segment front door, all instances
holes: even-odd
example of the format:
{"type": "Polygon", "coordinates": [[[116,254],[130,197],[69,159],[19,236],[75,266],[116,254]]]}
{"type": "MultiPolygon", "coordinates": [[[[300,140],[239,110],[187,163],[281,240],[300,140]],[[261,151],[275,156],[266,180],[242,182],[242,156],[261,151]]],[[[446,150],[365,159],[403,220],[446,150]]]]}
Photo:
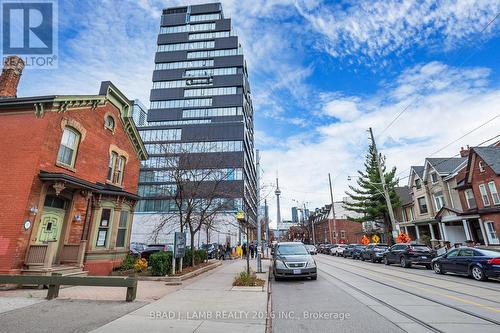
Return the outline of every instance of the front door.
{"type": "Polygon", "coordinates": [[[54,241],[58,242],[60,237],[64,218],[64,210],[52,208],[45,207],[40,222],[37,235],[36,243],[40,244],[44,244],[50,241],[54,241]]]}

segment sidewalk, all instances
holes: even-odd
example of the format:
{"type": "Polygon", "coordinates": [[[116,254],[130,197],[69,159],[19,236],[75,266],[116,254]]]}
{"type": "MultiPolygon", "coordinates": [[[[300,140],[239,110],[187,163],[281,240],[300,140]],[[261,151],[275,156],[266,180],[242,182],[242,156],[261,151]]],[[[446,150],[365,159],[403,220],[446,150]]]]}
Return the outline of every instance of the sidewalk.
{"type": "MultiPolygon", "coordinates": [[[[225,261],[223,265],[208,273],[204,274],[191,283],[172,293],[156,301],[103,326],[93,332],[97,333],[112,332],[163,332],[170,331],[178,333],[187,332],[257,332],[261,333],[265,332],[266,322],[267,292],[257,291],[232,290],[232,283],[235,275],[245,269],[247,260],[234,260],[232,261],[225,261]]],[[[263,269],[267,270],[269,266],[268,261],[263,261],[263,269]]],[[[255,261],[251,260],[251,265],[255,270],[255,261]]]]}

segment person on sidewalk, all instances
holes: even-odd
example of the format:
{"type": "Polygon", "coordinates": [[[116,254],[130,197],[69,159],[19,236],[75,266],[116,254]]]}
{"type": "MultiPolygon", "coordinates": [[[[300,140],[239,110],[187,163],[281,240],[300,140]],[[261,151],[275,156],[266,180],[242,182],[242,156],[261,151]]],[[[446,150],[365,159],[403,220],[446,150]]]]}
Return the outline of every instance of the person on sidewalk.
{"type": "Polygon", "coordinates": [[[243,251],[241,244],[238,243],[237,247],[236,248],[236,252],[238,257],[242,258],[244,253],[244,249],[243,251]]]}
{"type": "Polygon", "coordinates": [[[247,243],[243,243],[242,250],[242,258],[246,258],[248,252],[247,249],[247,243]]]}
{"type": "Polygon", "coordinates": [[[227,259],[231,259],[231,248],[230,243],[227,243],[225,249],[225,256],[227,259]]]}
{"type": "Polygon", "coordinates": [[[253,242],[253,240],[250,244],[249,248],[250,250],[251,259],[255,258],[254,257],[255,251],[255,246],[253,242]]]}

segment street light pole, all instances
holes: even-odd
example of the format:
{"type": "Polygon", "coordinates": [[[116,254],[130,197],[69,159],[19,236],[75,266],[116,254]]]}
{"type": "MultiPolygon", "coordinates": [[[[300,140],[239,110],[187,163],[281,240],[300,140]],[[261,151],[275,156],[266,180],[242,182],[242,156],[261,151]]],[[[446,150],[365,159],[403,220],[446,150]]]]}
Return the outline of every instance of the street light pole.
{"type": "MultiPolygon", "coordinates": [[[[389,215],[392,229],[393,232],[397,230],[396,227],[395,218],[388,190],[385,181],[385,179],[380,160],[380,158],[376,145],[372,129],[370,126],[369,130],[376,157],[377,166],[383,190],[384,195],[386,202],[389,215]]],[[[391,234],[392,238],[395,239],[394,234],[391,234]]]]}
{"type": "Polygon", "coordinates": [[[262,273],[261,250],[261,223],[259,214],[260,208],[260,157],[259,150],[256,150],[256,193],[257,209],[256,213],[257,227],[257,246],[256,250],[257,256],[256,255],[257,261],[257,272],[262,273]]]}

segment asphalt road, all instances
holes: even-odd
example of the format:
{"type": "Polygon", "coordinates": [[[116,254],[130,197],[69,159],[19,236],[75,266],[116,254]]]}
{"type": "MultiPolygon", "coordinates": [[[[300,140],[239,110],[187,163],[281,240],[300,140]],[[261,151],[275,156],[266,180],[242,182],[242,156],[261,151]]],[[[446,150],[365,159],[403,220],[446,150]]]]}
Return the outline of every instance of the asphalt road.
{"type": "Polygon", "coordinates": [[[0,332],[4,333],[23,332],[52,333],[73,333],[88,332],[141,307],[148,303],[142,302],[104,301],[82,300],[59,300],[55,300],[38,302],[38,303],[9,311],[0,314],[0,332]]]}
{"type": "Polygon", "coordinates": [[[272,297],[274,318],[273,325],[273,332],[358,332],[362,331],[375,332],[473,332],[500,332],[500,285],[499,281],[479,282],[465,277],[449,275],[437,275],[432,271],[421,268],[404,269],[399,267],[321,255],[315,257],[318,264],[319,273],[317,281],[302,280],[296,281],[273,282],[272,297]],[[351,313],[350,319],[339,320],[311,319],[305,320],[301,317],[304,311],[323,313],[351,313]],[[291,311],[297,318],[292,320],[284,316],[291,311]]]}

